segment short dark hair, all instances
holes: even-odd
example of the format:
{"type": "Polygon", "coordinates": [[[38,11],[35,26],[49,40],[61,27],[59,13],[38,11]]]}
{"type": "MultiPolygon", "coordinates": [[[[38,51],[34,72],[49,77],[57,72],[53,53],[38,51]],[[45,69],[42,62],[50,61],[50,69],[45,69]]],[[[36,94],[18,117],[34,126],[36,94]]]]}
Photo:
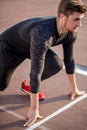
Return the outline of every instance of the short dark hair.
{"type": "Polygon", "coordinates": [[[62,12],[64,15],[68,16],[73,13],[75,12],[84,13],[86,12],[87,7],[85,3],[84,3],[80,0],[61,0],[59,4],[58,11],[57,13],[59,17],[62,12]]]}

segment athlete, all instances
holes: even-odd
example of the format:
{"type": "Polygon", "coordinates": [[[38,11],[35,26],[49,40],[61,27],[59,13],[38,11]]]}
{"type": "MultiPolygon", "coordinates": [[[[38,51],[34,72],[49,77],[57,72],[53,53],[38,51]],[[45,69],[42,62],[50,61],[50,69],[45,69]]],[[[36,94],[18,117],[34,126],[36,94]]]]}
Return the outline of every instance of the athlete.
{"type": "Polygon", "coordinates": [[[52,50],[51,49],[52,46],[56,46],[60,44],[61,44],[63,48],[64,60],[65,69],[70,83],[71,89],[71,93],[70,93],[72,101],[76,97],[74,96],[82,95],[86,92],[80,91],[77,86],[75,72],[75,68],[74,49],[74,45],[77,35],[77,31],[80,26],[81,26],[82,20],[86,11],[86,5],[80,0],[61,0],[58,8],[57,17],[41,18],[35,18],[23,21],[9,28],[0,35],[0,89],[1,91],[5,89],[8,85],[11,77],[14,71],[18,65],[19,65],[27,58],[31,60],[30,79],[30,107],[27,116],[27,122],[23,125],[25,126],[29,126],[35,123],[35,122],[38,118],[42,118],[39,113],[39,100],[38,96],[40,88],[40,82],[50,77],[59,72],[62,68],[63,67],[62,62],[58,55],[52,50]]]}

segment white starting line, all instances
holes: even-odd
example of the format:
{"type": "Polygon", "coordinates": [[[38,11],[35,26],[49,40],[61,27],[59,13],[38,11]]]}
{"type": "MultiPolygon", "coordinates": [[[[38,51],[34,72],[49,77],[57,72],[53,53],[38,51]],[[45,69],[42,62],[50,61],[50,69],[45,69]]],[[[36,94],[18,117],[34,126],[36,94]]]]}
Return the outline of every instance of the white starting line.
{"type": "MultiPolygon", "coordinates": [[[[1,106],[0,107],[1,110],[6,112],[11,115],[17,118],[22,120],[26,120],[26,117],[15,112],[7,109],[6,106],[3,105],[1,106]]],[[[37,126],[42,130],[52,130],[48,128],[42,125],[43,126],[37,126]]]]}
{"type": "MultiPolygon", "coordinates": [[[[26,129],[24,130],[32,130],[38,127],[43,130],[52,130],[42,125],[44,123],[56,116],[63,112],[64,111],[68,109],[77,103],[86,98],[87,98],[87,93],[85,94],[84,95],[79,97],[73,101],[59,109],[55,112],[45,118],[38,122],[26,129]]],[[[26,120],[26,117],[23,116],[19,114],[14,112],[15,111],[8,110],[3,104],[1,107],[0,105],[0,109],[10,114],[11,115],[12,115],[18,118],[19,119],[26,120]]],[[[85,67],[81,65],[78,65],[77,63],[76,68],[76,73],[83,74],[81,75],[87,76],[87,67],[85,67]]]]}
{"type": "Polygon", "coordinates": [[[76,73],[86,76],[87,76],[87,67],[82,65],[76,64],[76,73]]]}
{"type": "Polygon", "coordinates": [[[26,117],[23,116],[19,114],[14,112],[15,111],[8,110],[3,104],[1,107],[0,105],[0,109],[10,114],[11,115],[12,115],[19,119],[26,120],[26,117]]]}
{"type": "MultiPolygon", "coordinates": [[[[32,130],[38,127],[39,128],[43,130],[52,130],[48,128],[43,125],[41,125],[54,117],[58,115],[64,111],[68,109],[77,103],[86,98],[87,98],[87,93],[85,93],[85,94],[79,97],[73,101],[66,105],[62,107],[55,112],[51,114],[45,118],[38,122],[28,128],[24,129],[27,130],[32,130]]],[[[0,105],[0,109],[10,114],[11,115],[12,115],[18,118],[19,119],[26,120],[26,117],[23,116],[19,114],[14,112],[15,111],[8,110],[3,104],[1,107],[0,105]]]]}
{"type": "Polygon", "coordinates": [[[77,103],[86,98],[87,98],[87,93],[83,95],[73,101],[59,109],[58,110],[47,117],[38,122],[26,129],[24,130],[32,130],[36,128],[49,120],[54,117],[58,115],[64,111],[68,109],[77,103]]]}

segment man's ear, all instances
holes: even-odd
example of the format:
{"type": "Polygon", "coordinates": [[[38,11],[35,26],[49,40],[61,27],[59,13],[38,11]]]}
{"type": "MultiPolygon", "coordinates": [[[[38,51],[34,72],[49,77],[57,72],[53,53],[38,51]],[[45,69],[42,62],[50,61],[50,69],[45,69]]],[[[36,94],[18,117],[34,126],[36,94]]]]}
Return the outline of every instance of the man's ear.
{"type": "Polygon", "coordinates": [[[64,20],[66,19],[66,16],[62,13],[61,12],[60,17],[63,21],[64,20]]]}

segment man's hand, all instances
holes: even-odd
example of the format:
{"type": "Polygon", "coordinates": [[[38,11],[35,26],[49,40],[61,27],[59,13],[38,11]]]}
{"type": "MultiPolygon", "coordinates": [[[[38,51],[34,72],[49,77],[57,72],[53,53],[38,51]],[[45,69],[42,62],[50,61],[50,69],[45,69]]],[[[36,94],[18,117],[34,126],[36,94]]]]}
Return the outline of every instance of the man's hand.
{"type": "Polygon", "coordinates": [[[24,127],[27,127],[33,125],[37,119],[39,119],[43,118],[43,117],[39,115],[39,106],[38,93],[34,94],[35,93],[30,93],[30,104],[31,102],[30,108],[27,115],[27,119],[28,119],[26,123],[25,122],[24,127]]]}
{"type": "Polygon", "coordinates": [[[73,100],[74,100],[76,96],[81,96],[85,94],[85,91],[81,91],[77,90],[78,91],[72,91],[70,94],[70,99],[73,100]]]}
{"type": "Polygon", "coordinates": [[[69,79],[72,90],[71,89],[70,98],[72,100],[74,100],[76,96],[81,96],[85,94],[85,91],[80,91],[77,86],[76,81],[76,75],[74,74],[68,74],[68,79],[69,79]]]}
{"type": "Polygon", "coordinates": [[[39,115],[39,113],[38,109],[33,109],[31,107],[27,115],[27,119],[28,119],[26,123],[25,122],[24,127],[28,127],[32,125],[36,122],[37,119],[42,119],[43,117],[39,115]]]}

